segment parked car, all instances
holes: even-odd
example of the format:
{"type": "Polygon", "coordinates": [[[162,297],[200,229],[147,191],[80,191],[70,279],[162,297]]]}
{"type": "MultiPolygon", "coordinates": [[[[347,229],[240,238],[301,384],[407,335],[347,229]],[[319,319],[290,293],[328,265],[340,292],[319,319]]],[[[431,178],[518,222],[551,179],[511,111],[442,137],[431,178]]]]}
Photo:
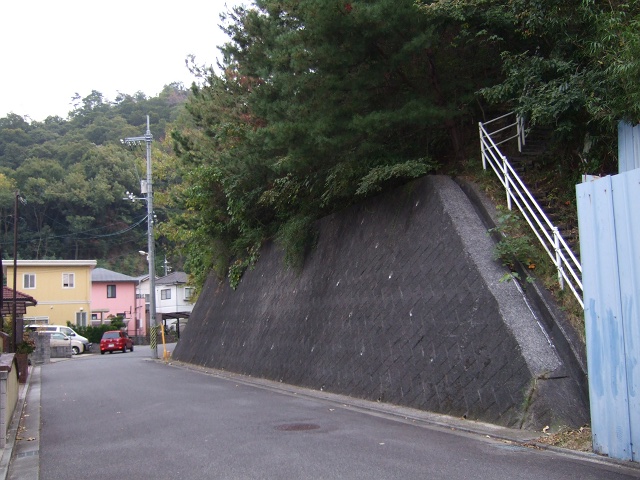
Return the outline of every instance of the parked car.
{"type": "Polygon", "coordinates": [[[50,343],[51,347],[60,347],[71,346],[71,338],[64,334],[59,332],[54,332],[50,334],[50,343]]]}
{"type": "Polygon", "coordinates": [[[104,332],[100,342],[100,353],[103,354],[106,352],[121,351],[125,354],[127,350],[133,351],[133,342],[124,331],[116,330],[114,331],[110,331],[104,332]]]}
{"type": "Polygon", "coordinates": [[[92,344],[85,337],[78,334],[72,329],[66,326],[41,324],[34,324],[25,326],[25,330],[37,332],[45,332],[52,333],[56,332],[61,333],[71,338],[72,355],[76,355],[82,353],[89,352],[92,344]]]}

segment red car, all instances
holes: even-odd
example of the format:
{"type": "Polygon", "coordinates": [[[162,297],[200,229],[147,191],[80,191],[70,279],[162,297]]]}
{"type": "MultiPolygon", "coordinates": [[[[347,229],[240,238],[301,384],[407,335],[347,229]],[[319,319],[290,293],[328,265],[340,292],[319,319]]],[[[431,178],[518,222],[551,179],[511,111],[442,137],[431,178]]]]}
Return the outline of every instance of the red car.
{"type": "Polygon", "coordinates": [[[121,351],[125,354],[127,350],[133,351],[133,342],[124,331],[114,330],[116,331],[110,331],[104,332],[100,342],[100,353],[103,354],[106,352],[121,351]]]}

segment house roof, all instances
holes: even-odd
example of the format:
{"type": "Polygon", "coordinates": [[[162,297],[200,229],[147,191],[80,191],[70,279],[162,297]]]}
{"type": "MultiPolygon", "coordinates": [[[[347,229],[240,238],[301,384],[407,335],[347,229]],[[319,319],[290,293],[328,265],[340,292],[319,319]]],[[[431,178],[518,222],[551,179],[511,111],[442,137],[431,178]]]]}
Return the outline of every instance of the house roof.
{"type": "Polygon", "coordinates": [[[122,274],[121,273],[102,268],[94,268],[91,273],[91,278],[92,282],[138,282],[138,278],[122,274]]]}
{"type": "Polygon", "coordinates": [[[169,285],[182,284],[186,284],[188,279],[186,272],[173,272],[168,275],[161,277],[156,280],[156,285],[169,285]]]}
{"type": "MultiPolygon", "coordinates": [[[[35,267],[36,266],[58,266],[73,267],[84,266],[95,267],[98,261],[94,260],[23,260],[17,259],[17,265],[22,267],[29,266],[35,267]]],[[[7,265],[13,263],[13,259],[4,260],[3,268],[6,269],[7,265]]]]}
{"type": "MultiPolygon", "coordinates": [[[[27,306],[34,306],[38,303],[33,297],[16,290],[16,313],[25,315],[27,306]]],[[[2,308],[2,315],[9,315],[12,313],[13,295],[14,290],[5,286],[3,287],[2,308]]]]}

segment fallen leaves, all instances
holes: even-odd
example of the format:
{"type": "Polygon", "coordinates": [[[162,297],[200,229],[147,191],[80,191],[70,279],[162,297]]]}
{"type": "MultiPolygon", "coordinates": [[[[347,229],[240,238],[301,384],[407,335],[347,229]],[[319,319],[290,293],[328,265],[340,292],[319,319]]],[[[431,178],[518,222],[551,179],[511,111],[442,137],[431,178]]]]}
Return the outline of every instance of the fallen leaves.
{"type": "Polygon", "coordinates": [[[548,445],[579,451],[588,452],[592,452],[592,435],[591,428],[584,426],[576,430],[567,428],[562,429],[556,433],[549,434],[543,431],[546,435],[537,439],[537,442],[548,445]]]}

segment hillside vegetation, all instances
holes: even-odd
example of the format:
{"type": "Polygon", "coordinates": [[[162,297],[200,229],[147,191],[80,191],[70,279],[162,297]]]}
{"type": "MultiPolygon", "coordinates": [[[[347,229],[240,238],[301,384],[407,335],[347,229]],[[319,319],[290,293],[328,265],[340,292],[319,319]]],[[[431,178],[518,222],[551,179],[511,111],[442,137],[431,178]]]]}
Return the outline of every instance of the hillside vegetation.
{"type": "Polygon", "coordinates": [[[173,197],[182,214],[172,219],[172,239],[184,247],[201,282],[211,266],[222,276],[228,272],[233,285],[255,260],[259,246],[267,238],[275,238],[285,249],[288,263],[299,265],[307,248],[313,244],[313,220],[372,194],[430,172],[459,173],[478,165],[477,121],[515,109],[533,126],[548,126],[555,157],[549,175],[573,186],[583,173],[606,174],[616,170],[616,126],[618,119],[639,119],[638,57],[640,5],[618,2],[514,0],[509,2],[485,0],[437,1],[389,0],[363,1],[281,1],[257,0],[252,8],[238,8],[226,15],[224,27],[230,38],[220,72],[202,68],[203,84],[193,90],[187,106],[194,127],[173,134],[179,155],[176,170],[186,180],[173,197]]]}
{"type": "MultiPolygon", "coordinates": [[[[130,95],[121,94],[112,103],[95,91],[85,98],[76,98],[74,108],[67,118],[49,117],[42,122],[29,122],[15,113],[0,119],[0,246],[3,258],[13,258],[14,213],[17,190],[26,203],[18,202],[18,257],[25,259],[98,259],[103,266],[131,274],[143,273],[145,262],[138,250],[146,250],[146,208],[143,203],[124,200],[126,190],[140,197],[140,180],[146,177],[145,148],[129,150],[120,143],[121,138],[144,135],[146,128],[146,115],[150,115],[151,129],[154,136],[154,163],[160,162],[172,150],[164,142],[166,129],[183,113],[188,91],[180,85],[174,84],[166,87],[158,97],[150,98],[141,93],[130,95]]],[[[160,208],[157,213],[161,220],[167,217],[167,209],[160,208]]]]}
{"type": "Polygon", "coordinates": [[[229,36],[219,68],[191,65],[202,80],[187,92],[171,86],[156,99],[126,97],[104,106],[99,93],[78,105],[67,120],[53,118],[28,124],[18,116],[0,120],[0,181],[4,182],[0,211],[4,248],[11,227],[8,192],[17,187],[29,198],[25,230],[31,234],[24,256],[91,256],[117,263],[116,256],[140,248],[143,229],[111,239],[97,236],[120,231],[145,216],[141,209],[120,200],[124,190],[138,191],[133,159],[141,169],[142,155],[123,150],[117,139],[144,133],[143,115],[151,112],[158,177],[158,230],[162,244],[180,260],[199,286],[212,268],[235,285],[246,268],[256,261],[259,248],[266,239],[275,239],[285,248],[287,263],[298,267],[314,240],[313,222],[320,217],[403,182],[431,172],[459,174],[478,165],[477,122],[511,110],[519,111],[531,125],[548,127],[554,156],[550,176],[572,186],[582,173],[603,174],[616,172],[616,126],[620,118],[635,123],[640,117],[639,4],[625,1],[597,2],[590,0],[511,1],[475,0],[438,1],[388,0],[350,1],[306,0],[256,0],[250,7],[233,9],[222,20],[222,27],[229,36]],[[181,101],[186,98],[184,116],[179,115],[181,101]],[[82,236],[95,227],[93,238],[82,236]]]}

